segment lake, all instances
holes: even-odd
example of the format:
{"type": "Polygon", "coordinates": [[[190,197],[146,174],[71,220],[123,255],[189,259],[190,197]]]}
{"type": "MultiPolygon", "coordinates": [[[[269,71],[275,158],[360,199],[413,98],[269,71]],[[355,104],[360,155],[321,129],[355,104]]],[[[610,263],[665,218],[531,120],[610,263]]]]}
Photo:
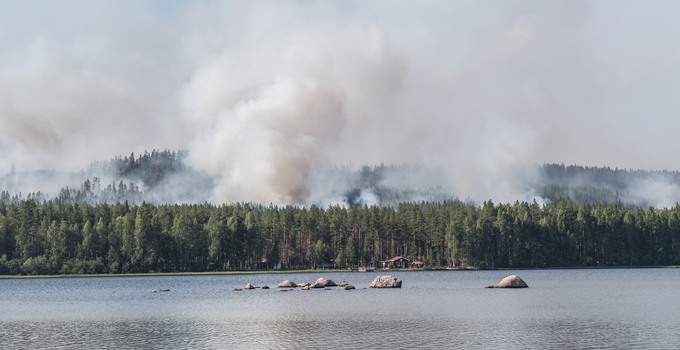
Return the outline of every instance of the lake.
{"type": "Polygon", "coordinates": [[[0,279],[0,349],[65,349],[97,348],[102,349],[227,349],[231,348],[308,349],[346,348],[357,349],[417,348],[506,349],[677,349],[680,345],[680,269],[581,269],[571,270],[469,271],[404,271],[373,273],[323,273],[124,277],[0,279]],[[298,282],[313,282],[319,277],[352,283],[357,290],[331,289],[281,291],[275,285],[286,279],[298,282]],[[391,274],[404,281],[401,289],[368,289],[370,282],[379,274],[391,274]],[[529,289],[484,289],[510,274],[517,274],[529,284],[529,289]],[[247,282],[256,286],[267,285],[272,289],[234,291],[235,287],[243,288],[247,282]]]}

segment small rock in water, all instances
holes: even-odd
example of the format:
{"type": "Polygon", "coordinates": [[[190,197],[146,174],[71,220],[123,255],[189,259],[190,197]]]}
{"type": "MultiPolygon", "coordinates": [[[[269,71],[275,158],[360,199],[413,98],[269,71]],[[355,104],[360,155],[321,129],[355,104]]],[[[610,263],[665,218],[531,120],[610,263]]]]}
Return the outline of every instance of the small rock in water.
{"type": "Polygon", "coordinates": [[[515,275],[511,275],[504,278],[499,282],[497,284],[486,287],[487,288],[528,288],[528,286],[525,281],[522,280],[519,276],[515,275]]]}
{"type": "Polygon", "coordinates": [[[251,283],[247,283],[245,287],[245,289],[255,289],[255,288],[251,283]]]}
{"type": "Polygon", "coordinates": [[[234,291],[242,291],[242,289],[240,288],[234,288],[234,291]]]}
{"type": "Polygon", "coordinates": [[[350,284],[346,284],[344,288],[346,290],[354,290],[355,288],[354,286],[350,284]]]}
{"type": "Polygon", "coordinates": [[[370,285],[370,288],[401,288],[402,281],[392,276],[377,276],[372,282],[370,285]]]}
{"type": "Polygon", "coordinates": [[[278,288],[292,288],[297,287],[299,286],[295,283],[289,280],[285,280],[278,284],[278,288]]]}
{"type": "Polygon", "coordinates": [[[338,285],[333,281],[329,279],[321,278],[320,278],[316,280],[315,283],[310,286],[312,288],[318,288],[333,287],[338,285]]]}
{"type": "Polygon", "coordinates": [[[260,288],[263,289],[270,289],[270,287],[266,285],[264,285],[260,288]]]}

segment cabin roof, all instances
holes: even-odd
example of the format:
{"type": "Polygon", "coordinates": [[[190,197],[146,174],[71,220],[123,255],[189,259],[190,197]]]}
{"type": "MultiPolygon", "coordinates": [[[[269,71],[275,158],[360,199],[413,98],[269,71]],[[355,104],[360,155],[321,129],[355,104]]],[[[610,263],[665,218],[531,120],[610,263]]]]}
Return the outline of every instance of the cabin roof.
{"type": "Polygon", "coordinates": [[[387,261],[394,262],[399,260],[403,260],[402,259],[407,261],[411,261],[410,260],[404,257],[400,256],[396,256],[392,258],[387,261]]]}

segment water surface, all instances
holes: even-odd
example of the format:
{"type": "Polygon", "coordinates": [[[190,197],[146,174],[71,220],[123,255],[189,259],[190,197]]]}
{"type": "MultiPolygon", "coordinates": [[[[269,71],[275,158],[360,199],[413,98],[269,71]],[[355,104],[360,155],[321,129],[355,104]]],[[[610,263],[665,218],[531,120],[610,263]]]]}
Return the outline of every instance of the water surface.
{"type": "Polygon", "coordinates": [[[404,281],[401,289],[367,289],[376,273],[335,273],[123,277],[0,280],[0,348],[15,349],[55,348],[152,349],[175,348],[216,349],[235,348],[296,349],[345,348],[379,349],[390,348],[492,348],[515,349],[539,348],[606,349],[677,349],[680,343],[680,292],[680,269],[610,269],[606,270],[575,270],[390,272],[404,281]],[[350,292],[339,288],[303,291],[298,289],[283,292],[275,286],[284,279],[312,282],[319,277],[348,282],[358,287],[350,292]],[[529,285],[528,289],[483,289],[512,273],[520,275],[529,285]],[[247,284],[268,285],[273,289],[232,291],[247,284]]]}

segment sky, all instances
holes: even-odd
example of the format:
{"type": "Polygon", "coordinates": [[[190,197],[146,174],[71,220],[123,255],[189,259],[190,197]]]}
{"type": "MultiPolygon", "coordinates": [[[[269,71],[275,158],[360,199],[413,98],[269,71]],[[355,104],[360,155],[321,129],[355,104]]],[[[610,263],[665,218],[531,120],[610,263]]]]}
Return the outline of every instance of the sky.
{"type": "Polygon", "coordinates": [[[415,181],[427,181],[432,173],[461,197],[492,198],[502,201],[525,197],[521,183],[537,175],[525,169],[534,164],[557,163],[637,169],[679,170],[680,135],[680,34],[680,2],[607,0],[593,1],[394,1],[21,1],[0,1],[0,174],[15,170],[50,169],[75,172],[93,161],[155,149],[188,149],[192,166],[218,179],[213,200],[300,203],[325,194],[324,169],[379,164],[418,165],[427,171],[415,181]]]}

